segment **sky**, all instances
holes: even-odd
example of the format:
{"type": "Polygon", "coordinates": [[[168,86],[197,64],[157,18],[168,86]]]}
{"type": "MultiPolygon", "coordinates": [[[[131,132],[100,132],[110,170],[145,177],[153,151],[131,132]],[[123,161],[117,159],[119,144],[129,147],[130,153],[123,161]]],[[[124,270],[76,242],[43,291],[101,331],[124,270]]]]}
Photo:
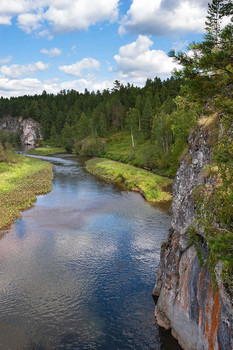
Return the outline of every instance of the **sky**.
{"type": "Polygon", "coordinates": [[[167,54],[172,48],[177,51],[186,50],[189,43],[203,40],[208,0],[0,0],[0,96],[7,97],[40,94],[44,91],[56,94],[63,90],[69,90],[74,89],[82,93],[86,87],[89,91],[94,91],[112,88],[114,80],[119,80],[123,85],[128,83],[138,86],[143,86],[147,78],[153,79],[157,76],[164,80],[171,76],[172,70],[178,66],[167,54]]]}

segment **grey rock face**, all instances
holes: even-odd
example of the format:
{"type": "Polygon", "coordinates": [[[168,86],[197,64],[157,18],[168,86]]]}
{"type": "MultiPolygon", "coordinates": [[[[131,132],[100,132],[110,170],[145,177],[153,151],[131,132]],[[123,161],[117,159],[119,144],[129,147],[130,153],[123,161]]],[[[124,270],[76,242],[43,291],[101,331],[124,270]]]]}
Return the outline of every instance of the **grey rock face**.
{"type": "Polygon", "coordinates": [[[199,127],[189,138],[190,148],[181,163],[173,184],[172,225],[167,243],[162,245],[159,268],[157,274],[157,281],[152,294],[157,298],[155,313],[158,324],[167,329],[171,329],[173,336],[177,338],[183,348],[189,350],[231,350],[233,346],[233,310],[232,301],[224,288],[222,281],[218,278],[219,289],[215,293],[208,269],[199,265],[195,248],[187,246],[188,236],[187,229],[194,221],[196,213],[195,203],[193,199],[193,191],[199,186],[212,181],[202,175],[205,167],[212,159],[212,150],[209,142],[210,132],[207,128],[199,127]]]}
{"type": "Polygon", "coordinates": [[[195,206],[193,199],[192,192],[200,185],[204,184],[203,173],[204,166],[210,162],[212,158],[211,150],[208,146],[209,132],[201,129],[199,133],[192,133],[189,138],[189,144],[191,145],[185,157],[181,162],[173,184],[173,199],[171,209],[173,215],[172,218],[172,227],[182,235],[184,234],[193,221],[195,216],[195,206]]]}
{"type": "Polygon", "coordinates": [[[43,138],[42,133],[42,129],[39,123],[29,118],[30,119],[24,119],[24,121],[21,117],[17,118],[13,118],[9,116],[2,119],[0,119],[0,130],[6,130],[7,132],[11,132],[16,133],[20,135],[21,143],[27,145],[34,145],[38,140],[42,140],[43,138]]]}

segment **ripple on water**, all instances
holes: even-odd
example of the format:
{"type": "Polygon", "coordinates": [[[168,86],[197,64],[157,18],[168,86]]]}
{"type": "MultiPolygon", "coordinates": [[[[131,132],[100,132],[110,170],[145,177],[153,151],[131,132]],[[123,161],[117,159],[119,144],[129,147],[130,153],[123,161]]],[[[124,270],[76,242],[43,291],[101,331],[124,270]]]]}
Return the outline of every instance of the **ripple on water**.
{"type": "Polygon", "coordinates": [[[45,196],[39,196],[35,207],[23,213],[22,220],[17,221],[0,240],[0,283],[1,287],[0,310],[0,349],[24,350],[79,349],[101,349],[105,350],[120,349],[143,349],[174,350],[178,348],[175,342],[165,344],[164,340],[168,335],[161,335],[153,317],[154,306],[151,293],[156,277],[156,269],[159,261],[160,245],[166,238],[170,223],[169,215],[151,206],[138,194],[120,190],[115,186],[99,181],[85,171],[82,161],[77,158],[65,155],[64,158],[54,157],[45,158],[54,163],[53,191],[45,196]]]}

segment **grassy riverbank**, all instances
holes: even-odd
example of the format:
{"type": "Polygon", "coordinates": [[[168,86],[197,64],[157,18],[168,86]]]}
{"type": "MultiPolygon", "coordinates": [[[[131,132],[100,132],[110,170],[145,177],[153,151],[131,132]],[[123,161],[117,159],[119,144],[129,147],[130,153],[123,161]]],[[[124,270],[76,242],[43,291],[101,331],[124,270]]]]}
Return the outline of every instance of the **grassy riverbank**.
{"type": "Polygon", "coordinates": [[[46,162],[40,160],[22,156],[20,155],[15,155],[14,159],[14,163],[10,162],[0,162],[0,229],[7,227],[18,217],[19,217],[22,211],[31,207],[35,201],[37,195],[49,192],[52,188],[51,180],[53,176],[52,169],[52,165],[46,162]]]}
{"type": "Polygon", "coordinates": [[[66,153],[66,150],[64,148],[58,147],[42,146],[44,147],[37,147],[33,149],[28,150],[26,153],[30,155],[45,156],[47,156],[57,154],[61,154],[66,153]]]}
{"type": "Polygon", "coordinates": [[[86,167],[87,171],[104,179],[124,184],[127,189],[140,192],[144,196],[146,200],[155,203],[159,203],[170,202],[172,198],[171,192],[167,189],[172,185],[172,180],[168,178],[157,175],[145,170],[137,168],[128,164],[124,164],[119,162],[106,159],[102,158],[97,158],[86,161],[86,167]]]}

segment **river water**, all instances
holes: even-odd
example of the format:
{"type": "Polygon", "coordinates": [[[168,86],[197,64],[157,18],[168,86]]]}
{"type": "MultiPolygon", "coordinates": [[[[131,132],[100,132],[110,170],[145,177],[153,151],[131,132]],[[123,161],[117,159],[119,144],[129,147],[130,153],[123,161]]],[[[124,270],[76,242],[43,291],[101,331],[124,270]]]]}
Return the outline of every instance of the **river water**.
{"type": "Polygon", "coordinates": [[[4,231],[0,243],[0,350],[11,350],[97,349],[106,350],[118,349],[122,350],[135,349],[175,350],[179,348],[175,340],[166,332],[159,329],[154,320],[154,304],[151,294],[156,278],[156,272],[159,260],[161,242],[166,240],[170,222],[169,215],[145,202],[139,194],[125,191],[113,185],[101,181],[86,172],[83,160],[72,155],[45,157],[54,164],[53,190],[47,195],[38,197],[36,204],[33,208],[23,213],[22,219],[17,221],[9,230],[4,231]]]}

